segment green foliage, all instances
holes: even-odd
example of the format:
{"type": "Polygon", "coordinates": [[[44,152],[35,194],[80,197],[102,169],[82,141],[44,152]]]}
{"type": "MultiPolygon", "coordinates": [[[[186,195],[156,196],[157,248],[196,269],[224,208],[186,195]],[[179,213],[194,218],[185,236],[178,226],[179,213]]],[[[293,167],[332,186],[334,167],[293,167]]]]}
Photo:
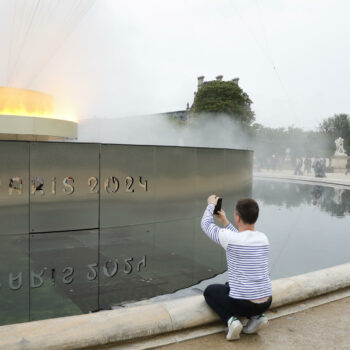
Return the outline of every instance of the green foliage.
{"type": "Polygon", "coordinates": [[[164,116],[171,125],[178,128],[182,128],[186,126],[186,121],[183,120],[175,116],[170,113],[169,115],[164,116]]]}
{"type": "Polygon", "coordinates": [[[252,145],[258,158],[270,157],[273,153],[274,155],[284,157],[287,148],[290,149],[292,158],[305,157],[328,157],[334,154],[335,147],[334,140],[339,137],[344,138],[344,148],[350,154],[350,119],[348,114],[337,114],[324,120],[319,126],[317,130],[307,131],[291,126],[287,128],[269,128],[255,122],[255,115],[251,108],[252,102],[249,97],[237,84],[232,81],[220,81],[216,80],[204,83],[198,91],[195,98],[193,106],[193,110],[194,116],[203,113],[215,115],[222,114],[230,116],[241,123],[242,129],[247,136],[253,141],[252,145]]]}
{"type": "Polygon", "coordinates": [[[350,152],[350,119],[348,114],[335,114],[334,116],[326,119],[320,124],[318,130],[314,131],[306,131],[302,129],[293,127],[283,128],[270,128],[256,123],[251,126],[255,136],[256,144],[255,150],[257,157],[261,158],[270,156],[273,154],[281,156],[285,154],[286,147],[290,148],[292,158],[307,156],[312,157],[329,157],[333,155],[335,150],[334,140],[341,136],[344,140],[344,147],[346,151],[350,152]]]}
{"type": "Polygon", "coordinates": [[[335,150],[334,140],[341,136],[344,140],[344,147],[346,151],[350,152],[350,117],[346,114],[335,114],[334,116],[326,119],[320,124],[318,130],[314,131],[306,131],[300,128],[291,127],[285,128],[270,128],[256,123],[252,125],[251,130],[253,131],[256,142],[255,150],[258,157],[267,157],[273,154],[283,156],[287,147],[290,148],[292,158],[307,156],[312,157],[329,157],[333,155],[335,150]]]}
{"type": "Polygon", "coordinates": [[[349,115],[345,114],[334,114],[334,116],[326,119],[319,125],[320,132],[328,138],[329,149],[335,150],[334,142],[338,137],[342,137],[344,140],[344,148],[349,154],[350,150],[350,120],[349,115]]]}
{"type": "Polygon", "coordinates": [[[265,127],[262,125],[256,123],[252,125],[252,130],[254,130],[256,146],[255,147],[256,157],[261,158],[270,157],[273,153],[277,156],[284,156],[285,154],[286,148],[290,148],[292,159],[307,156],[311,157],[316,156],[325,157],[329,155],[329,145],[327,137],[318,131],[306,131],[300,128],[293,127],[283,128],[273,128],[265,127]]]}
{"type": "Polygon", "coordinates": [[[194,113],[224,114],[232,117],[240,122],[244,125],[251,125],[254,120],[255,120],[254,113],[251,109],[252,102],[247,94],[235,83],[231,81],[206,81],[198,91],[195,98],[193,108],[194,113]]]}

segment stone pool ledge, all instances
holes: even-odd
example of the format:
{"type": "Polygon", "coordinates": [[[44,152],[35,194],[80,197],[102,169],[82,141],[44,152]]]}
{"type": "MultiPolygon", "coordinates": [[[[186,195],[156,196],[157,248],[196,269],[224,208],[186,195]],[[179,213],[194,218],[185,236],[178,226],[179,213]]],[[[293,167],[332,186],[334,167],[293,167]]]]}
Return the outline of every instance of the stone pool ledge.
{"type": "Polygon", "coordinates": [[[320,183],[324,185],[335,185],[345,187],[350,186],[350,177],[342,173],[327,173],[325,178],[319,178],[312,175],[294,175],[294,172],[290,170],[272,171],[262,170],[264,171],[253,171],[253,178],[272,179],[278,179],[294,181],[299,182],[306,182],[312,184],[316,183],[320,183]]]}
{"type": "MultiPolygon", "coordinates": [[[[150,339],[154,336],[210,324],[218,320],[217,316],[209,309],[204,300],[203,296],[199,295],[160,302],[108,311],[102,311],[97,313],[30,322],[0,327],[0,349],[10,350],[15,349],[36,350],[40,349],[55,350],[79,349],[110,344],[117,345],[131,340],[150,339]]],[[[280,279],[273,281],[273,298],[272,309],[291,304],[350,287],[350,263],[292,277],[280,279]]]]}

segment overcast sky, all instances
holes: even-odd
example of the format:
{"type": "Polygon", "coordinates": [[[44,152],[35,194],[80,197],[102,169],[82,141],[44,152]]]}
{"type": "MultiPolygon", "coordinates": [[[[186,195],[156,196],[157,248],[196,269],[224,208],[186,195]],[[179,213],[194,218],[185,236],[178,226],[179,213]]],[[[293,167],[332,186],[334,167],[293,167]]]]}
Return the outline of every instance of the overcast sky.
{"type": "MultiPolygon", "coordinates": [[[[350,26],[349,22],[350,2],[343,0],[137,0],[98,0],[45,64],[41,66],[40,73],[29,87],[24,73],[18,74],[15,84],[53,93],[60,104],[76,110],[80,118],[103,117],[113,118],[185,109],[187,101],[192,103],[198,75],[203,75],[209,80],[215,79],[216,75],[223,74],[225,79],[240,78],[240,85],[249,95],[252,100],[257,122],[274,127],[293,125],[308,129],[315,128],[321,120],[336,113],[350,113],[350,26]]],[[[0,0],[0,18],[3,28],[0,35],[2,46],[0,61],[0,85],[6,85],[6,69],[9,58],[9,42],[14,38],[9,0],[0,0]]],[[[35,41],[33,49],[25,53],[29,63],[31,58],[45,52],[45,45],[35,41]]],[[[39,24],[45,32],[45,22],[39,24]]]]}

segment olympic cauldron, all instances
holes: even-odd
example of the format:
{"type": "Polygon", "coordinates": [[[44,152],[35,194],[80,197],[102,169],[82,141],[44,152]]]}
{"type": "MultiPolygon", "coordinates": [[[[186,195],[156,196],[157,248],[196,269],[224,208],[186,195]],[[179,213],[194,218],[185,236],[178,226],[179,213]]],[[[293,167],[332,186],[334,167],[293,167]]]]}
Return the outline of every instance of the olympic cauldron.
{"type": "Polygon", "coordinates": [[[236,198],[250,195],[252,180],[252,152],[244,150],[182,147],[124,145],[89,143],[0,141],[0,324],[6,324],[82,313],[109,308],[115,304],[143,299],[188,287],[224,271],[226,267],[224,252],[201,232],[200,221],[209,194],[216,193],[223,197],[224,208],[231,217],[236,198]]]}

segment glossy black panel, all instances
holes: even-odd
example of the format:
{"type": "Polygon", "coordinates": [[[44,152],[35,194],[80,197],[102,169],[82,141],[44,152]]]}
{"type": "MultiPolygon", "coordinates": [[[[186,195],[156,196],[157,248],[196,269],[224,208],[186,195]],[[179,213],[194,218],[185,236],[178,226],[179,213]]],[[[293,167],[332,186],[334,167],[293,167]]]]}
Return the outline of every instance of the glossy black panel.
{"type": "Polygon", "coordinates": [[[150,263],[156,253],[154,247],[154,224],[150,225],[141,225],[102,229],[100,233],[100,308],[110,308],[112,304],[117,304],[122,302],[138,300],[160,294],[162,290],[161,286],[166,282],[157,276],[150,266],[150,263]]]}
{"type": "Polygon", "coordinates": [[[193,257],[195,269],[194,270],[194,284],[199,282],[202,280],[207,279],[225,271],[226,269],[226,262],[224,258],[225,252],[223,248],[209,239],[202,231],[200,225],[200,220],[199,218],[195,225],[195,229],[194,252],[193,257]]]}
{"type": "Polygon", "coordinates": [[[98,230],[84,231],[58,232],[46,234],[36,234],[30,235],[31,283],[30,303],[31,307],[30,319],[34,320],[85,313],[98,309],[98,273],[97,269],[98,259],[98,230]]]}
{"type": "Polygon", "coordinates": [[[225,150],[225,162],[224,179],[225,193],[234,194],[243,189],[241,188],[247,188],[247,186],[251,186],[252,182],[253,153],[253,152],[242,151],[238,150],[225,150]]]}
{"type": "Polygon", "coordinates": [[[223,207],[230,221],[233,221],[233,213],[235,204],[238,199],[243,198],[251,197],[252,175],[252,157],[253,153],[252,152],[229,150],[225,150],[225,163],[224,180],[225,188],[223,198],[223,207]]]}
{"type": "Polygon", "coordinates": [[[157,176],[156,195],[157,209],[155,213],[155,221],[167,221],[192,217],[196,215],[195,209],[196,203],[196,168],[197,156],[195,148],[169,147],[156,147],[156,172],[157,176]]]}
{"type": "Polygon", "coordinates": [[[29,144],[24,142],[1,142],[0,145],[0,227],[0,234],[21,233],[28,232],[29,226],[29,144]]]}
{"type": "MultiPolygon", "coordinates": [[[[179,289],[193,284],[194,268],[194,249],[195,237],[194,232],[195,219],[189,219],[176,221],[160,223],[153,225],[140,225],[105,229],[101,230],[100,243],[100,306],[109,309],[111,305],[143,299],[162,294],[173,292],[179,289]]],[[[208,278],[213,274],[203,273],[208,278]]]]}
{"type": "Polygon", "coordinates": [[[12,234],[10,235],[0,235],[0,321],[0,325],[19,322],[24,322],[29,320],[29,238],[28,234],[12,234]]]}
{"type": "Polygon", "coordinates": [[[155,175],[155,148],[152,146],[143,146],[101,145],[101,220],[100,224],[102,228],[111,227],[124,226],[133,224],[153,222],[157,214],[155,199],[155,190],[157,182],[155,175]]]}
{"type": "Polygon", "coordinates": [[[187,219],[160,223],[156,224],[156,228],[154,242],[154,251],[152,259],[148,262],[155,277],[163,282],[159,287],[163,294],[173,292],[181,288],[187,287],[193,284],[194,272],[195,267],[193,258],[194,254],[195,234],[195,219],[187,219]]]}
{"type": "Polygon", "coordinates": [[[0,269],[0,309],[4,310],[0,317],[2,324],[84,313],[118,304],[139,300],[185,288],[224,271],[226,267],[225,257],[223,249],[207,238],[200,228],[200,219],[206,206],[206,198],[213,193],[223,197],[223,206],[231,220],[234,202],[240,197],[248,197],[251,192],[252,152],[220,149],[177,147],[87,144],[43,142],[0,142],[0,250],[2,263],[0,269]]]}
{"type": "Polygon", "coordinates": [[[90,228],[97,228],[99,219],[99,195],[98,190],[99,170],[99,145],[95,144],[42,143],[35,142],[31,144],[30,157],[30,168],[31,190],[30,203],[31,207],[30,216],[30,232],[40,232],[70,230],[90,228]]]}
{"type": "Polygon", "coordinates": [[[224,181],[225,177],[225,150],[204,148],[202,149],[197,149],[196,176],[196,196],[197,200],[196,211],[197,217],[203,214],[208,196],[212,194],[216,194],[221,197],[224,196],[225,185],[224,181]]]}

